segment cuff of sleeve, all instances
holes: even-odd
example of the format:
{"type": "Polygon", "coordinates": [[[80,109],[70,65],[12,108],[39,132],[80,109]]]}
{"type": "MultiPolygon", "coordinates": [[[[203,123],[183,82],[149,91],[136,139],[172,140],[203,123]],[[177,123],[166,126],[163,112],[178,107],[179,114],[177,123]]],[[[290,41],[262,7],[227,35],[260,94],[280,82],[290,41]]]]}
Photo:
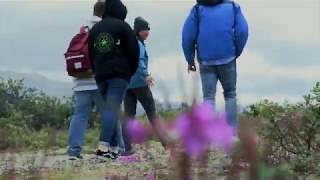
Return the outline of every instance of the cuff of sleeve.
{"type": "Polygon", "coordinates": [[[188,60],[188,64],[190,65],[194,65],[195,63],[195,61],[193,60],[188,60]]]}

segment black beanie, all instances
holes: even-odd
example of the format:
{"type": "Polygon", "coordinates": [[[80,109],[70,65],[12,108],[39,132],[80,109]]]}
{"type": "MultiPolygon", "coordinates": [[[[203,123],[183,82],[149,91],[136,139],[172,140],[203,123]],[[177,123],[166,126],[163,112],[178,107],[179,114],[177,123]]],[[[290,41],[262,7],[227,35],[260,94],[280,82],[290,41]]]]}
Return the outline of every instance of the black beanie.
{"type": "Polygon", "coordinates": [[[150,28],[149,24],[146,20],[141,17],[137,17],[136,19],[135,17],[134,26],[134,30],[137,35],[140,31],[146,30],[150,30],[150,28]]]}

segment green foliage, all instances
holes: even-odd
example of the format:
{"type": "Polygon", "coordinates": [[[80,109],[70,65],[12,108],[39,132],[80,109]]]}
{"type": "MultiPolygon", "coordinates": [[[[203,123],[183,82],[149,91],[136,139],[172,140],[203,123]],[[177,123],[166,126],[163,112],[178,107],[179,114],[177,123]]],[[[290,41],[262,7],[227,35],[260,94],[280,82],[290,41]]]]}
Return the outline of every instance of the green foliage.
{"type": "Polygon", "coordinates": [[[72,110],[72,105],[71,100],[67,99],[59,99],[54,97],[50,97],[46,95],[42,92],[37,91],[36,89],[28,88],[24,87],[23,80],[9,80],[5,81],[1,80],[0,83],[0,101],[2,102],[0,105],[0,116],[1,120],[0,123],[0,127],[12,126],[16,126],[25,130],[34,130],[38,131],[44,128],[50,128],[61,129],[66,127],[69,123],[72,110]]]}
{"type": "MultiPolygon", "coordinates": [[[[304,96],[304,102],[295,104],[279,104],[265,100],[254,105],[249,106],[245,113],[247,117],[252,117],[257,120],[258,132],[264,141],[269,143],[270,148],[268,153],[270,162],[268,163],[277,164],[288,162],[292,162],[296,172],[302,172],[313,171],[317,165],[313,163],[317,161],[314,157],[317,152],[320,152],[320,81],[316,85],[308,95],[304,96]]],[[[317,162],[320,162],[319,158],[317,162]]]]}
{"type": "Polygon", "coordinates": [[[260,176],[259,179],[262,180],[278,179],[293,180],[299,179],[295,176],[295,175],[291,168],[287,165],[283,165],[278,167],[269,167],[265,165],[260,165],[259,172],[260,172],[260,176]]]}
{"type": "MultiPolygon", "coordinates": [[[[285,165],[284,165],[273,167],[268,166],[264,164],[260,164],[258,169],[259,175],[259,180],[298,180],[298,178],[290,167],[291,166],[285,165]]],[[[248,172],[245,172],[241,174],[241,178],[240,179],[246,180],[250,179],[249,176],[248,172]]]]}
{"type": "Polygon", "coordinates": [[[49,137],[42,132],[47,132],[46,129],[56,129],[54,130],[64,129],[68,126],[72,110],[72,104],[71,100],[65,98],[63,99],[59,99],[54,97],[50,97],[41,92],[31,88],[26,88],[23,83],[23,80],[12,80],[10,79],[6,81],[0,79],[0,136],[5,138],[0,138],[0,150],[8,148],[15,148],[27,146],[30,147],[44,146],[44,139],[49,137]],[[38,132],[37,139],[32,139],[33,132],[38,132]]]}

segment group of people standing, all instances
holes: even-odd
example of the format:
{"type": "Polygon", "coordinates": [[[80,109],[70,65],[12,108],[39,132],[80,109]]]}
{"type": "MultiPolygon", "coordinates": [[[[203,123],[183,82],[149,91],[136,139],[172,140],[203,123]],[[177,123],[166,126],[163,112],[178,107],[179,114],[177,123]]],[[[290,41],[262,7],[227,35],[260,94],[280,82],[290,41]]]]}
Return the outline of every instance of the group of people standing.
{"type": "MultiPolygon", "coordinates": [[[[141,17],[135,18],[133,30],[125,21],[127,14],[127,7],[119,0],[97,1],[94,7],[94,17],[90,20],[89,50],[89,55],[93,73],[88,78],[74,78],[74,93],[76,100],[76,107],[70,124],[69,133],[68,151],[69,159],[73,160],[82,158],[81,154],[86,128],[94,106],[101,115],[101,127],[100,140],[96,155],[100,157],[115,159],[120,155],[125,156],[135,154],[124,124],[135,117],[138,100],[143,107],[151,124],[155,126],[155,121],[159,119],[156,111],[155,102],[150,88],[154,82],[148,70],[148,55],[145,44],[150,32],[149,23],[141,17]],[[124,105],[125,119],[123,124],[120,123],[119,116],[122,102],[124,105]]],[[[189,71],[196,71],[195,59],[196,55],[199,63],[204,97],[205,101],[211,102],[215,108],[216,83],[220,81],[224,90],[228,123],[237,130],[237,118],[236,85],[237,74],[236,69],[236,60],[241,54],[246,44],[248,37],[248,26],[238,4],[228,0],[197,0],[197,4],[192,9],[183,27],[182,44],[189,71]]],[[[162,144],[166,146],[165,142],[160,138],[162,144]]]]}

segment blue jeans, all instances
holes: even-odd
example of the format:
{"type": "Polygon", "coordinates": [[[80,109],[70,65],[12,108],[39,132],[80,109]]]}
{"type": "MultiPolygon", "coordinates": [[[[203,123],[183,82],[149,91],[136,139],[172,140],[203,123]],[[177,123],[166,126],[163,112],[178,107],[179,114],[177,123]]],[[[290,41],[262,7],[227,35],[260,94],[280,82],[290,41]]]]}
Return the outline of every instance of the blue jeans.
{"type": "Polygon", "coordinates": [[[236,89],[237,76],[236,63],[236,59],[230,63],[223,65],[212,65],[208,66],[204,65],[200,65],[200,73],[201,77],[203,94],[204,100],[210,102],[213,106],[215,112],[216,104],[216,89],[217,83],[219,80],[224,90],[225,108],[228,122],[232,127],[237,128],[238,126],[237,106],[236,89]]]}
{"type": "MultiPolygon", "coordinates": [[[[74,93],[76,100],[76,105],[75,109],[70,125],[69,130],[68,155],[72,156],[76,156],[80,155],[84,142],[84,138],[87,126],[94,106],[96,107],[100,114],[102,124],[108,125],[107,122],[104,111],[105,111],[104,102],[98,90],[89,90],[87,91],[79,91],[74,93]]],[[[124,143],[122,138],[121,126],[119,122],[118,127],[117,135],[112,139],[113,144],[119,143],[120,149],[124,149],[124,143]]]]}
{"type": "Polygon", "coordinates": [[[116,78],[112,79],[108,79],[103,82],[98,84],[99,91],[102,96],[104,106],[104,110],[102,113],[104,123],[102,125],[100,137],[100,144],[105,145],[111,147],[120,147],[120,151],[124,151],[124,144],[122,136],[121,124],[119,118],[121,105],[123,101],[126,90],[127,90],[128,82],[123,79],[116,78]]]}

